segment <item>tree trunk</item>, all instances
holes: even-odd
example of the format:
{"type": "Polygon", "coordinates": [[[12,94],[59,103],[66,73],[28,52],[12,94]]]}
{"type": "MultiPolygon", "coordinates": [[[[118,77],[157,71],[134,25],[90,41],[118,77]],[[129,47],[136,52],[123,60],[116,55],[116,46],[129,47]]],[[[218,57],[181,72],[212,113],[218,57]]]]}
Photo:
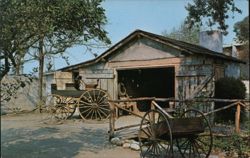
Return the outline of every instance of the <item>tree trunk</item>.
{"type": "Polygon", "coordinates": [[[38,90],[39,102],[38,107],[39,105],[39,112],[41,112],[41,108],[43,95],[43,79],[44,63],[44,55],[43,46],[44,42],[43,44],[43,40],[42,38],[39,42],[39,81],[38,90]]]}
{"type": "Polygon", "coordinates": [[[10,64],[8,58],[8,57],[5,53],[4,60],[5,58],[4,67],[2,71],[0,71],[0,82],[1,82],[4,76],[7,75],[10,70],[10,64]]]}
{"type": "Polygon", "coordinates": [[[16,75],[20,75],[20,64],[18,62],[15,68],[15,73],[16,75]]]}
{"type": "Polygon", "coordinates": [[[21,51],[16,52],[18,53],[16,56],[16,60],[15,73],[16,75],[20,75],[21,71],[22,63],[22,53],[24,52],[21,51]]]}

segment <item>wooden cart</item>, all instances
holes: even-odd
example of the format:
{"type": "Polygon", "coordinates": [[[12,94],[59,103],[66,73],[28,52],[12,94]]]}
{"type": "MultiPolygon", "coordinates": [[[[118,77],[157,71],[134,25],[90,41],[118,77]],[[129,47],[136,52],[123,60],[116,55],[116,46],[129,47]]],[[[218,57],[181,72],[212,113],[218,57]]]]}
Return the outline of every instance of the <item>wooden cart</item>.
{"type": "Polygon", "coordinates": [[[154,110],[149,110],[143,117],[141,121],[138,137],[141,151],[141,157],[146,158],[176,158],[180,157],[187,158],[195,158],[193,157],[202,158],[207,158],[210,154],[212,147],[213,142],[211,128],[209,122],[202,112],[197,110],[193,109],[186,110],[181,113],[175,113],[173,117],[171,112],[165,110],[159,107],[154,110]]]}
{"type": "Polygon", "coordinates": [[[86,120],[104,120],[108,118],[110,114],[110,111],[108,101],[108,95],[105,90],[95,88],[96,86],[90,87],[92,86],[87,85],[85,90],[78,90],[74,88],[73,84],[67,84],[66,87],[71,87],[66,90],[57,90],[56,85],[52,84],[51,88],[51,92],[52,94],[48,97],[47,98],[47,104],[46,102],[47,111],[54,117],[52,118],[61,119],[66,119],[72,116],[77,108],[78,108],[81,117],[86,120]]]}

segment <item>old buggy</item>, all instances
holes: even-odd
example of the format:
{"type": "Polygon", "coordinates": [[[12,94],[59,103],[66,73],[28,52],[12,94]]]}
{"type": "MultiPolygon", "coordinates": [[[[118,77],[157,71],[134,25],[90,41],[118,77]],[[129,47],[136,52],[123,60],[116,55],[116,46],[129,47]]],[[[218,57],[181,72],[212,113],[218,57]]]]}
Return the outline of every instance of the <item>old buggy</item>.
{"type": "Polygon", "coordinates": [[[173,110],[166,109],[162,109],[155,101],[151,102],[157,107],[146,112],[141,121],[138,137],[141,151],[141,157],[146,158],[176,158],[180,157],[187,158],[208,158],[212,149],[213,140],[211,128],[208,120],[203,113],[197,110],[193,109],[183,110],[183,112],[178,112],[178,113],[173,110]]]}
{"type": "Polygon", "coordinates": [[[78,89],[80,88],[75,88],[75,83],[66,83],[66,90],[58,90],[56,84],[52,84],[51,87],[51,95],[47,97],[46,102],[46,108],[52,118],[61,119],[67,119],[73,115],[75,112],[77,108],[82,119],[89,120],[104,120],[108,118],[110,114],[110,111],[108,101],[108,96],[107,92],[101,89],[95,88],[99,85],[97,84],[87,84],[82,81],[84,80],[79,80],[81,85],[85,84],[85,89],[83,90],[78,89]]]}

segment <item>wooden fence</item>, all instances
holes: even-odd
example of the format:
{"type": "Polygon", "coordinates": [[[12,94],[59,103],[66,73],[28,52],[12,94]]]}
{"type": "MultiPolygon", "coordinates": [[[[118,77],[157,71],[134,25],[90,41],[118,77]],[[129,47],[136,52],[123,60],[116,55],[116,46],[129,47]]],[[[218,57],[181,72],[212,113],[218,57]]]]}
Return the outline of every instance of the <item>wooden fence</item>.
{"type": "Polygon", "coordinates": [[[110,139],[114,137],[116,131],[118,131],[131,128],[140,126],[140,124],[137,124],[129,125],[117,128],[116,127],[115,123],[118,116],[117,115],[116,111],[119,109],[123,110],[131,114],[140,118],[144,117],[143,116],[143,113],[138,113],[128,109],[122,106],[122,102],[127,104],[133,102],[146,101],[150,101],[151,103],[150,109],[157,109],[161,110],[161,111],[170,118],[173,117],[170,115],[161,108],[157,103],[158,102],[172,102],[174,106],[172,107],[175,109],[177,104],[181,109],[183,105],[184,105],[188,106],[185,108],[192,108],[189,106],[191,106],[196,103],[200,103],[204,104],[205,103],[209,103],[222,102],[229,103],[229,105],[221,107],[222,108],[215,109],[211,108],[214,110],[204,112],[204,115],[207,116],[217,112],[220,111],[227,109],[231,107],[236,106],[235,121],[235,130],[238,134],[240,131],[240,119],[241,107],[245,107],[248,110],[250,110],[249,104],[250,100],[242,99],[223,99],[205,98],[193,99],[179,100],[171,98],[158,98],[150,97],[146,97],[142,98],[138,98],[121,100],[109,100],[110,106],[110,114],[109,127],[110,125],[109,133],[109,137],[110,139]]]}

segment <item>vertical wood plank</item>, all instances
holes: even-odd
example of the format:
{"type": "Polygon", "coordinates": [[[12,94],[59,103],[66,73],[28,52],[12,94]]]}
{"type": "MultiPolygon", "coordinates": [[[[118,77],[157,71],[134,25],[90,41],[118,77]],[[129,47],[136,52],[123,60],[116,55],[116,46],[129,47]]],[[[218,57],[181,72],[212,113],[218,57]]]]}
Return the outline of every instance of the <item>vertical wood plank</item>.
{"type": "Polygon", "coordinates": [[[174,88],[175,86],[174,91],[174,98],[179,99],[178,94],[179,81],[176,76],[176,75],[180,70],[179,71],[180,67],[179,65],[175,65],[175,69],[174,80],[175,84],[174,88]]]}
{"type": "Polygon", "coordinates": [[[112,100],[113,98],[114,100],[114,79],[108,79],[107,82],[107,86],[108,92],[112,100]]]}
{"type": "Polygon", "coordinates": [[[239,102],[237,105],[237,109],[235,117],[235,127],[236,133],[239,133],[240,131],[240,114],[241,108],[239,102]]]}
{"type": "Polygon", "coordinates": [[[112,98],[116,100],[117,98],[118,100],[118,74],[116,69],[113,69],[113,71],[115,78],[113,80],[113,97],[112,98]]]}
{"type": "Polygon", "coordinates": [[[151,108],[150,106],[151,110],[155,110],[155,107],[153,103],[153,99],[151,102],[151,106],[150,104],[151,108]]]}
{"type": "Polygon", "coordinates": [[[111,103],[109,103],[110,107],[110,112],[109,125],[110,129],[109,130],[109,140],[110,140],[114,137],[115,125],[115,110],[114,103],[109,102],[111,103]]]}
{"type": "Polygon", "coordinates": [[[108,90],[108,85],[107,84],[108,80],[106,79],[101,79],[101,87],[100,85],[101,89],[106,90],[108,90]]]}

